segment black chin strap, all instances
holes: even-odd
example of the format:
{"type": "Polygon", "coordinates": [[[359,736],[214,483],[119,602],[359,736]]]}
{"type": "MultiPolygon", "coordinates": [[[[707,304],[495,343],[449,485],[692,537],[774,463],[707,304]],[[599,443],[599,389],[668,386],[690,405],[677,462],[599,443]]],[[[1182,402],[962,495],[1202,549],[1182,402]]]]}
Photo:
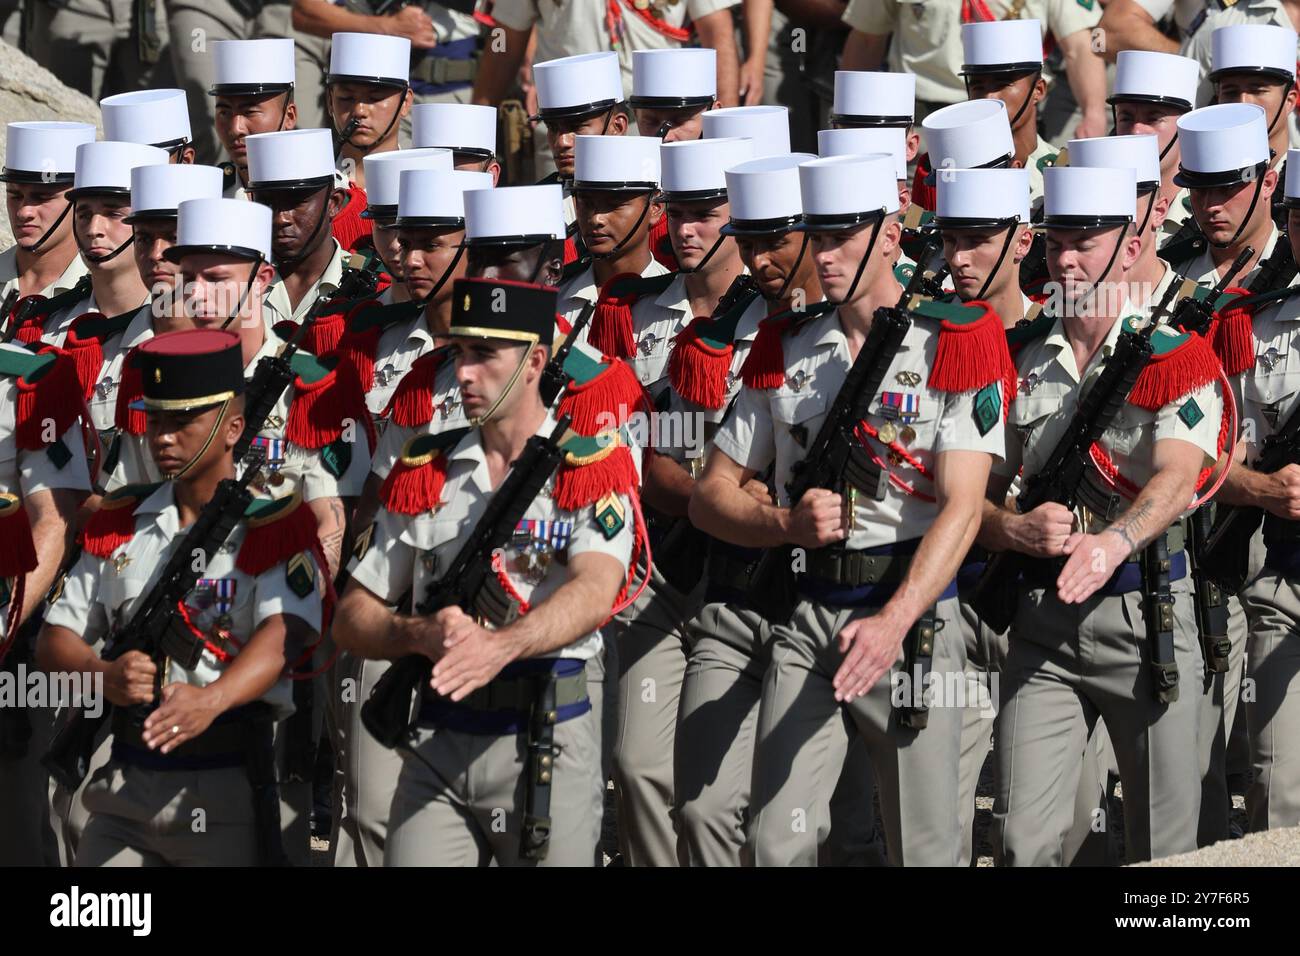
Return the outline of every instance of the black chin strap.
{"type": "Polygon", "coordinates": [[[361,122],[355,118],[351,119],[339,136],[339,149],[344,145],[350,146],[364,155],[372,151],[375,147],[384,142],[401,116],[401,104],[405,97],[408,88],[404,89],[391,119],[380,135],[370,147],[361,147],[351,141],[351,137],[361,122]]]}
{"type": "Polygon", "coordinates": [[[721,234],[706,254],[696,266],[691,268],[680,268],[679,271],[683,274],[695,274],[699,273],[715,254],[727,237],[721,234]]]}
{"type": "Polygon", "coordinates": [[[466,246],[461,245],[447,268],[428,294],[419,300],[418,304],[423,308],[428,306],[450,277],[464,254],[466,246]]]}
{"type": "Polygon", "coordinates": [[[799,252],[781,287],[773,301],[779,302],[784,301],[785,297],[790,285],[794,279],[805,255],[809,244],[809,234],[805,231],[802,235],[802,239],[799,252]]]}
{"type": "MultiPolygon", "coordinates": [[[[327,195],[316,224],[302,248],[296,255],[280,260],[276,263],[278,268],[295,266],[314,250],[316,239],[321,231],[328,216],[329,199],[327,195]]],[[[322,188],[332,193],[334,185],[331,183],[322,188]]]]}
{"type": "MultiPolygon", "coordinates": [[[[1030,74],[1032,78],[1027,95],[1017,111],[1009,120],[1009,125],[1013,131],[1016,125],[1032,101],[1035,87],[1042,74],[1041,68],[1030,74]]],[[[969,77],[964,77],[968,100],[970,97],[970,82],[969,77]]]]}
{"type": "Polygon", "coordinates": [[[856,290],[875,245],[884,220],[883,214],[875,222],[869,244],[862,257],[851,285],[842,299],[837,302],[828,298],[836,307],[852,302],[856,290]]]}
{"type": "MultiPolygon", "coordinates": [[[[652,194],[647,193],[644,207],[633,226],[623,238],[610,250],[604,253],[591,252],[592,257],[598,259],[608,259],[618,255],[637,232],[646,218],[652,202],[652,194]]],[[[704,264],[708,257],[704,260],[697,269],[704,264]]]]}
{"type": "Polygon", "coordinates": [[[1210,244],[1216,248],[1223,249],[1231,247],[1239,238],[1246,227],[1250,224],[1251,218],[1257,206],[1262,188],[1263,179],[1268,172],[1267,163],[1265,169],[1256,175],[1255,188],[1249,208],[1240,225],[1229,240],[1221,243],[1210,240],[1210,244]]]}
{"type": "MultiPolygon", "coordinates": [[[[96,265],[102,265],[114,259],[134,242],[134,233],[126,240],[111,252],[102,256],[91,255],[82,245],[74,227],[73,237],[81,256],[89,263],[96,265]]],[[[75,206],[75,201],[69,207],[75,206]]]]}
{"type": "Polygon", "coordinates": [[[241,293],[235,309],[222,324],[221,329],[226,330],[243,309],[247,297],[252,288],[257,271],[264,260],[260,255],[253,261],[244,289],[241,293]]]}
{"type": "Polygon", "coordinates": [[[44,245],[58,228],[73,208],[73,203],[66,200],[65,207],[48,230],[44,233],[36,243],[30,247],[24,249],[24,251],[33,254],[38,254],[44,245]]]}
{"type": "Polygon", "coordinates": [[[1104,271],[1099,279],[1090,286],[1076,301],[1082,301],[1085,297],[1094,298],[1098,286],[1107,279],[1122,247],[1127,233],[1127,227],[1123,227],[1104,271]]]}
{"type": "MultiPolygon", "coordinates": [[[[1009,227],[996,263],[974,298],[983,300],[988,291],[989,286],[998,273],[1009,250],[1013,239],[1021,223],[1017,219],[1009,227]]],[[[923,267],[918,263],[917,268],[923,267]]]]}
{"type": "Polygon", "coordinates": [[[1144,234],[1153,212],[1155,202],[1159,195],[1159,187],[1156,187],[1151,193],[1151,197],[1148,204],[1148,208],[1138,229],[1138,235],[1140,239],[1144,234]]]}
{"type": "Polygon", "coordinates": [[[287,118],[287,110],[292,93],[292,89],[285,91],[281,118],[276,128],[276,132],[282,131],[287,118]]]}

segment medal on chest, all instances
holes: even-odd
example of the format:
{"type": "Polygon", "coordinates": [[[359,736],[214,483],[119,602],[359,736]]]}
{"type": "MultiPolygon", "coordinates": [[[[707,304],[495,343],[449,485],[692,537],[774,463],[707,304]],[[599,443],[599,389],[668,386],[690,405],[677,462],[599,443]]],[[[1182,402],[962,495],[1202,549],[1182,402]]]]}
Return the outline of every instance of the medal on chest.
{"type": "Polygon", "coordinates": [[[558,553],[566,549],[571,538],[573,527],[572,521],[537,519],[521,519],[512,535],[511,548],[515,552],[508,568],[534,587],[544,579],[553,557],[558,553]]]}
{"type": "Polygon", "coordinates": [[[286,442],[282,439],[272,439],[259,436],[253,439],[253,445],[264,452],[265,458],[266,482],[271,486],[280,487],[285,481],[285,477],[281,470],[285,463],[285,452],[286,442]]]}
{"type": "Polygon", "coordinates": [[[118,382],[114,380],[112,376],[108,375],[94,386],[95,395],[100,400],[104,400],[108,398],[110,394],[116,390],[118,382]]]}
{"type": "Polygon", "coordinates": [[[237,580],[232,578],[203,578],[198,581],[187,603],[201,611],[211,609],[216,613],[208,631],[218,645],[225,645],[231,639],[232,614],[237,592],[237,580]]]}

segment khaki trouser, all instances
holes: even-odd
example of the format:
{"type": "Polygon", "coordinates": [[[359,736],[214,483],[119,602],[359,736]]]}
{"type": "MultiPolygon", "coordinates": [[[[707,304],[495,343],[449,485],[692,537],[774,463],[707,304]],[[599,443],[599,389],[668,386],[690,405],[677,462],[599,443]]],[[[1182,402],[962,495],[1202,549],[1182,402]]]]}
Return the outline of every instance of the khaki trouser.
{"type": "MultiPolygon", "coordinates": [[[[302,761],[290,759],[291,738],[297,731],[290,729],[296,715],[276,722],[274,732],[274,750],[279,799],[282,845],[290,864],[294,866],[311,866],[311,813],[313,802],[313,783],[315,759],[304,770],[305,779],[290,779],[291,762],[295,764],[302,761]]],[[[311,742],[314,748],[322,745],[329,682],[325,674],[318,674],[312,680],[311,742]]],[[[322,647],[315,654],[316,667],[329,653],[322,647]]]]}
{"type": "Polygon", "coordinates": [[[341,799],[336,804],[337,820],[334,865],[341,867],[377,867],[382,865],[387,835],[389,812],[402,764],[399,751],[382,746],[364,727],[360,718],[361,705],[368,699],[375,685],[390,666],[390,662],[357,659],[344,654],[340,659],[340,672],[344,678],[354,681],[347,699],[341,705],[340,733],[344,736],[339,754],[343,764],[343,785],[341,799]]]}
{"type": "Polygon", "coordinates": [[[46,0],[26,0],[26,52],[41,65],[56,75],[60,81],[97,101],[107,96],[131,90],[172,86],[172,73],[168,53],[168,27],[161,5],[154,0],[160,54],[157,64],[145,66],[139,57],[132,0],[73,0],[57,5],[46,0]]]}
{"type": "Polygon", "coordinates": [[[1266,567],[1240,592],[1250,624],[1248,654],[1248,675],[1253,683],[1253,699],[1247,697],[1247,708],[1254,775],[1246,800],[1251,831],[1300,825],[1300,677],[1300,583],[1266,567]]]}
{"type": "Polygon", "coordinates": [[[994,811],[995,854],[1002,865],[1060,865],[1064,860],[1064,841],[1074,819],[1082,752],[1098,718],[1104,719],[1123,785],[1127,862],[1153,859],[1195,849],[1200,797],[1200,769],[1196,744],[1200,711],[1199,678],[1203,663],[1195,628],[1189,577],[1172,582],[1175,656],[1180,678],[1179,700],[1166,706],[1155,700],[1149,671],[1144,602],[1140,591],[1115,596],[1095,595],[1079,605],[1063,605],[1054,593],[1038,588],[1022,593],[1001,689],[1002,707],[997,724],[998,794],[994,811]]]}
{"type": "Polygon", "coordinates": [[[67,867],[74,866],[81,840],[89,820],[89,813],[84,804],[83,796],[97,773],[110,762],[112,738],[107,723],[101,729],[99,741],[91,760],[86,778],[75,792],[70,792],[50,779],[50,804],[58,840],[60,865],[67,867]]]}
{"type": "Polygon", "coordinates": [[[89,816],[76,857],[77,867],[128,866],[255,866],[259,862],[251,785],[244,767],[195,771],[145,769],[112,760],[95,774],[85,788],[83,801],[89,816]]]}
{"type": "MultiPolygon", "coordinates": [[[[290,3],[261,4],[254,17],[247,17],[241,7],[227,0],[165,0],[167,27],[175,41],[171,44],[171,64],[179,87],[185,90],[189,107],[193,143],[198,164],[215,164],[225,156],[215,133],[215,98],[209,92],[216,79],[213,46],[214,41],[268,38],[294,38],[290,3]]],[[[303,123],[300,112],[299,127],[314,125],[303,123]]]]}
{"type": "MultiPolygon", "coordinates": [[[[768,660],[768,623],[755,612],[735,605],[710,602],[691,623],[693,645],[684,678],[675,743],[674,775],[675,791],[674,818],[677,835],[677,851],[680,865],[741,866],[748,822],[754,749],[763,680],[768,660]]],[[[873,780],[865,746],[854,735],[830,805],[831,831],[821,849],[821,862],[827,865],[865,865],[884,862],[874,839],[873,780]]]]}
{"type": "Polygon", "coordinates": [[[297,128],[333,128],[324,105],[324,82],[329,63],[330,39],[297,32],[295,39],[296,76],[295,99],[297,106],[297,128]]]}
{"type": "Polygon", "coordinates": [[[57,834],[58,822],[51,817],[49,795],[52,784],[40,761],[49,746],[55,726],[54,708],[25,708],[20,712],[0,715],[3,720],[29,720],[31,731],[24,756],[0,758],[0,866],[59,866],[60,852],[57,834]]]}
{"type": "Polygon", "coordinates": [[[625,866],[677,866],[676,838],[671,813],[674,797],[673,763],[678,707],[689,648],[687,625],[700,607],[702,587],[692,595],[681,595],[655,571],[648,586],[633,605],[618,615],[604,631],[608,643],[618,648],[618,703],[612,767],[618,814],[618,839],[625,866]]]}
{"type": "MultiPolygon", "coordinates": [[[[964,602],[960,604],[960,623],[966,651],[967,699],[962,711],[962,733],[959,769],[959,811],[963,840],[961,864],[969,866],[975,862],[974,845],[975,798],[983,765],[994,747],[996,715],[1000,677],[1008,653],[1010,634],[998,635],[985,626],[972,608],[964,602]]],[[[1108,827],[1104,827],[1104,815],[1108,812],[1108,768],[1113,761],[1103,723],[1099,720],[1083,750],[1079,789],[1076,794],[1074,822],[1064,841],[1064,859],[1071,865],[1113,865],[1117,863],[1117,848],[1108,827]],[[1098,828],[1099,809],[1103,826],[1098,828]]],[[[993,767],[996,776],[996,758],[993,767]]]]}
{"type": "MultiPolygon", "coordinates": [[[[889,862],[896,865],[956,865],[961,849],[957,803],[961,713],[955,706],[931,706],[928,726],[918,732],[899,725],[892,706],[893,672],[902,666],[902,650],[892,673],[881,678],[868,694],[843,707],[835,701],[832,679],[843,658],[836,643],[839,632],[851,619],[872,613],[861,609],[836,608],[801,599],[789,624],[773,624],[771,663],[766,672],[760,708],[753,780],[752,821],[746,847],[756,865],[814,865],[818,860],[818,845],[830,830],[830,802],[843,766],[848,743],[842,717],[846,712],[865,744],[879,789],[889,862]]],[[[947,683],[962,673],[964,661],[956,599],[939,602],[932,670],[947,683]]]]}
{"type": "Polygon", "coordinates": [[[555,726],[556,752],[550,798],[551,834],[547,858],[539,863],[519,858],[521,830],[525,805],[526,733],[499,736],[470,734],[445,728],[418,727],[412,747],[402,749],[403,764],[389,817],[389,837],[385,850],[385,866],[459,866],[486,865],[492,860],[503,866],[592,866],[599,837],[603,791],[594,714],[589,711],[555,726]]]}
{"type": "MultiPolygon", "coordinates": [[[[1226,595],[1229,612],[1228,632],[1230,649],[1228,670],[1224,673],[1204,676],[1200,683],[1202,707],[1198,737],[1198,748],[1202,778],[1202,796],[1197,840],[1198,846],[1207,846],[1229,837],[1229,824],[1231,801],[1227,780],[1227,747],[1232,735],[1238,710],[1236,705],[1240,695],[1247,641],[1247,618],[1240,599],[1234,595],[1226,595]]],[[[1197,687],[1192,674],[1187,681],[1189,689],[1197,687]]]]}

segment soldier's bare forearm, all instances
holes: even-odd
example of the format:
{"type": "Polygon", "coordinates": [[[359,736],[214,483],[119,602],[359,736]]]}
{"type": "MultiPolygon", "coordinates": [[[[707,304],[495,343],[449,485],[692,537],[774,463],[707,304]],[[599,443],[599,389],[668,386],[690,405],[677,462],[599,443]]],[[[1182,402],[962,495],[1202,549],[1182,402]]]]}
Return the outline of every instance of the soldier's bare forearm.
{"type": "Polygon", "coordinates": [[[842,70],[873,71],[880,70],[882,67],[890,35],[867,34],[855,29],[850,32],[843,49],[840,64],[842,70]]]}
{"type": "Polygon", "coordinates": [[[471,102],[480,105],[498,106],[509,92],[524,58],[532,30],[520,31],[499,25],[504,32],[504,43],[490,43],[484,48],[472,93],[471,102]]]}
{"type": "Polygon", "coordinates": [[[27,575],[21,618],[24,623],[45,596],[55,579],[71,545],[76,514],[81,493],[67,489],[39,491],[25,497],[24,504],[27,510],[37,557],[37,567],[27,575]]]}
{"type": "Polygon", "coordinates": [[[674,517],[686,515],[695,482],[681,465],[668,456],[647,449],[644,464],[642,500],[648,506],[665,515],[674,517]]]}
{"type": "Polygon", "coordinates": [[[423,618],[396,614],[374,594],[356,581],[351,581],[338,604],[331,631],[332,638],[339,648],[359,658],[378,660],[396,660],[409,655],[425,653],[421,648],[421,637],[428,633],[428,621],[423,618]]]}
{"type": "Polygon", "coordinates": [[[1103,55],[1107,62],[1115,62],[1118,52],[1125,50],[1144,50],[1177,54],[1181,48],[1178,41],[1168,37],[1157,28],[1149,13],[1134,0],[1110,0],[1104,10],[1099,26],[1105,41],[1103,55]]]}
{"type": "Polygon", "coordinates": [[[1158,470],[1145,485],[1133,503],[1107,527],[1106,531],[1120,538],[1128,548],[1130,556],[1143,548],[1169,527],[1191,503],[1199,463],[1185,459],[1158,470]]]}
{"type": "Polygon", "coordinates": [[[986,502],[984,496],[991,456],[974,452],[945,452],[938,457],[936,480],[939,510],[932,524],[922,538],[899,587],[882,611],[908,627],[935,602],[954,578],[959,567],[976,538],[986,502]]]}
{"type": "Polygon", "coordinates": [[[1091,31],[1079,30],[1060,41],[1069,84],[1075,98],[1085,116],[1099,116],[1105,113],[1106,85],[1105,63],[1102,58],[1093,52],[1091,31]]]}
{"type": "Polygon", "coordinates": [[[843,30],[845,26],[842,17],[847,5],[841,0],[776,0],[775,7],[792,21],[795,25],[810,28],[826,30],[843,30]]]}
{"type": "Polygon", "coordinates": [[[308,504],[317,520],[319,540],[328,565],[327,572],[332,580],[336,577],[339,569],[347,527],[346,509],[342,500],[336,496],[311,500],[308,504]]]}
{"type": "Polygon", "coordinates": [[[588,552],[571,557],[569,567],[571,577],[551,595],[513,623],[497,632],[493,637],[508,642],[514,659],[536,657],[567,646],[596,630],[610,615],[624,579],[623,565],[612,556],[595,552],[588,552]]]}
{"type": "Polygon", "coordinates": [[[689,519],[696,527],[721,540],[744,547],[764,548],[781,546],[789,542],[789,510],[778,506],[763,504],[743,489],[743,483],[731,478],[708,474],[708,470],[696,484],[688,510],[689,519]]]}
{"type": "Polygon", "coordinates": [[[100,659],[94,648],[79,635],[65,627],[47,624],[43,626],[38,637],[35,652],[35,660],[38,667],[49,673],[94,673],[107,671],[109,665],[100,659]]]}
{"type": "Polygon", "coordinates": [[[708,14],[695,21],[696,33],[701,46],[713,48],[716,52],[717,98],[722,107],[736,106],[738,101],[739,63],[735,39],[734,22],[729,8],[708,14]]]}
{"type": "Polygon", "coordinates": [[[293,615],[275,615],[262,622],[249,641],[205,690],[213,698],[215,710],[220,713],[254,702],[270,691],[281,678],[287,665],[294,663],[303,649],[316,639],[316,634],[305,622],[293,615]]]}

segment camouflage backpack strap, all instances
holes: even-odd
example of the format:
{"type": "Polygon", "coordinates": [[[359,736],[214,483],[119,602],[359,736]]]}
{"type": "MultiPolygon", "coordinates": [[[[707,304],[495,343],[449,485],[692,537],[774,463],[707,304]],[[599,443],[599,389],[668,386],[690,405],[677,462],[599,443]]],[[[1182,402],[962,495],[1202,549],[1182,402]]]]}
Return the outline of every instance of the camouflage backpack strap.
{"type": "Polygon", "coordinates": [[[136,510],[141,502],[161,487],[161,483],[127,485],[104,496],[97,511],[90,518],[81,534],[79,542],[85,551],[103,559],[109,558],[118,548],[132,540],[136,527],[136,510]]]}
{"type": "Polygon", "coordinates": [[[408,440],[401,454],[381,486],[380,499],[386,509],[395,514],[414,515],[432,511],[442,505],[441,495],[445,486],[449,457],[456,446],[471,433],[472,429],[465,427],[432,434],[417,435],[408,440]]]}

